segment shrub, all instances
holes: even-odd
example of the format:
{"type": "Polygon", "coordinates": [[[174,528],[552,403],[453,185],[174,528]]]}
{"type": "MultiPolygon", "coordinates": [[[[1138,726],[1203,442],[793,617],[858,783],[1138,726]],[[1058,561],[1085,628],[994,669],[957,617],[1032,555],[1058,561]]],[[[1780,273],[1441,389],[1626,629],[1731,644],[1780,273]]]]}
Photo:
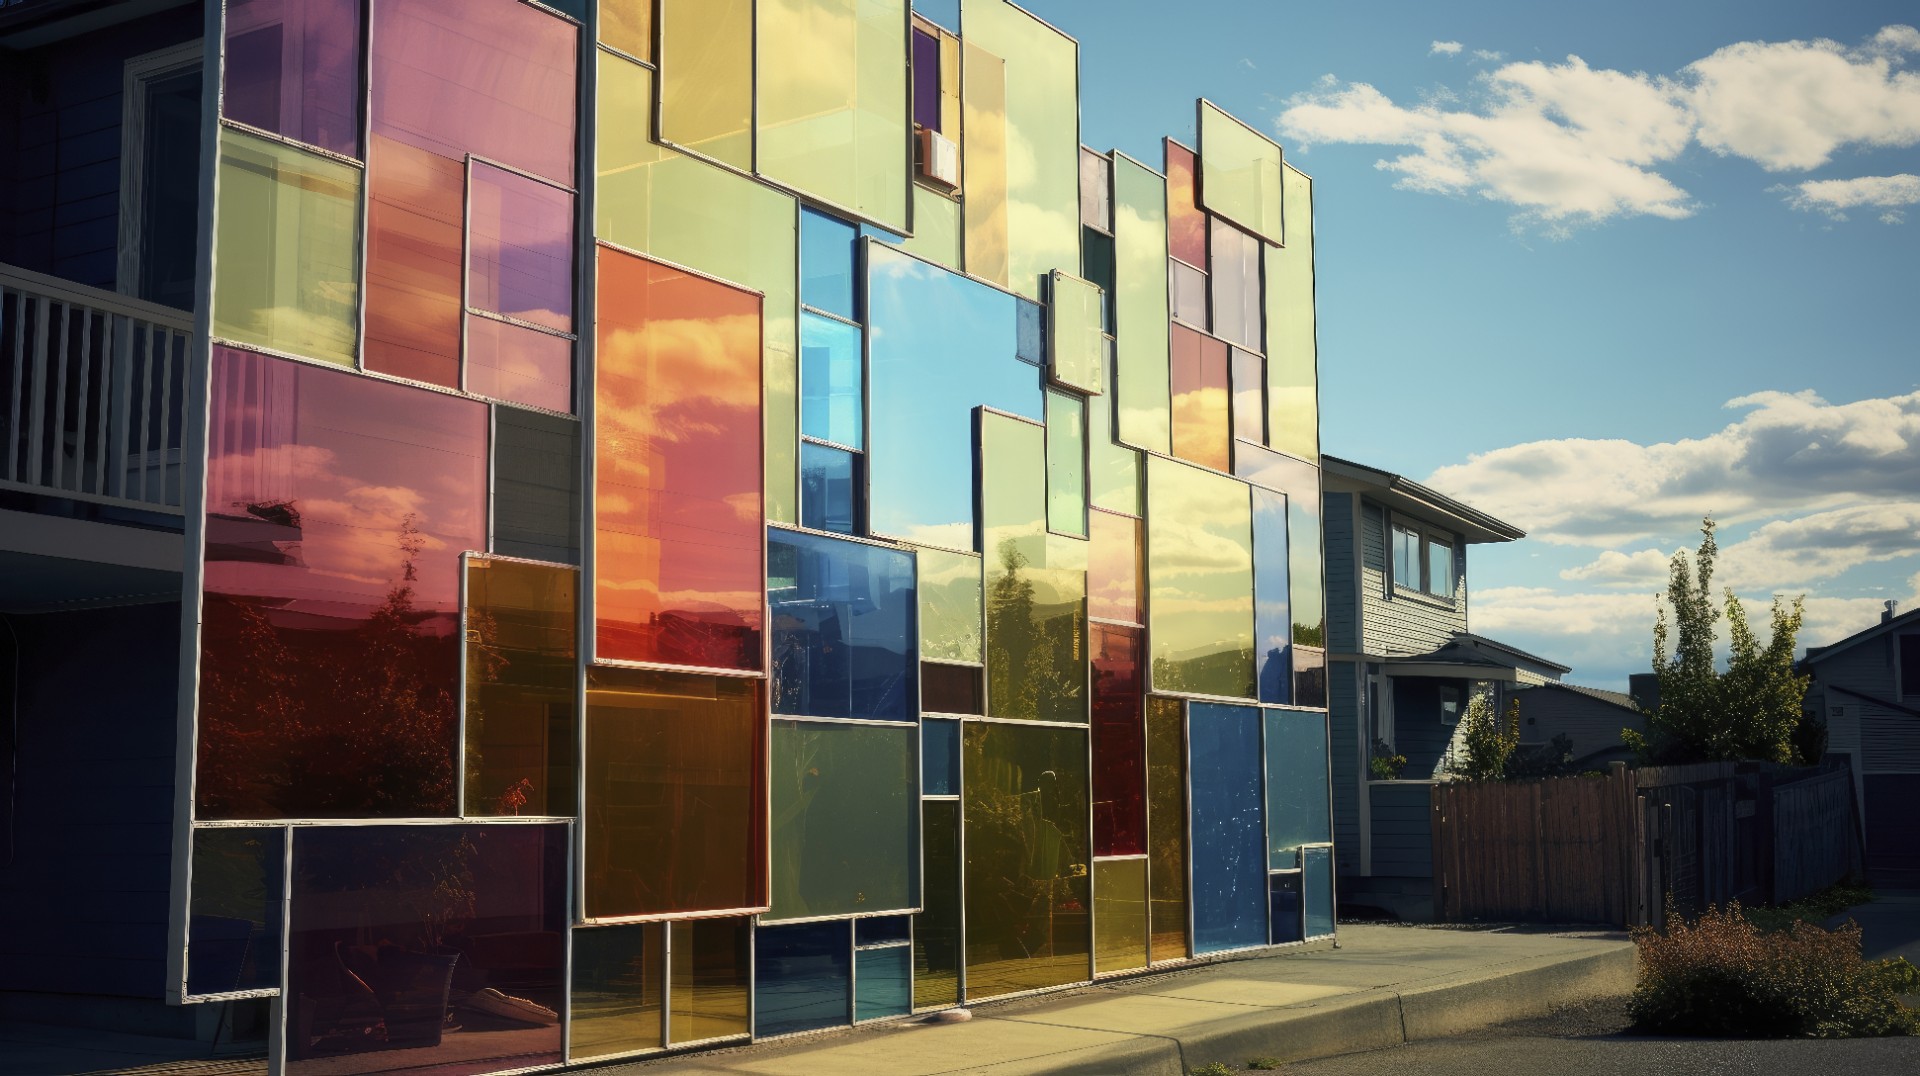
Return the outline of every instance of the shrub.
{"type": "Polygon", "coordinates": [[[1376,738],[1373,744],[1372,756],[1369,762],[1371,774],[1375,780],[1395,780],[1399,779],[1408,761],[1405,755],[1396,753],[1384,740],[1376,738]]]}
{"type": "Polygon", "coordinates": [[[1520,725],[1520,704],[1517,698],[1512,701],[1507,714],[1503,717],[1496,712],[1490,695],[1478,694],[1470,701],[1463,723],[1464,758],[1453,768],[1458,775],[1468,780],[1498,780],[1506,776],[1508,764],[1518,744],[1520,725]]]}
{"type": "Polygon", "coordinates": [[[1920,973],[1903,959],[1869,962],[1862,959],[1860,927],[1851,922],[1830,932],[1802,921],[1780,931],[1766,932],[1747,920],[1736,901],[1723,910],[1710,907],[1695,923],[1687,924],[1669,902],[1667,935],[1643,928],[1634,933],[1641,961],[1640,976],[1629,1005],[1637,1029],[1658,1034],[1764,1038],[1809,1037],[1824,1038],[1920,1034],[1920,1013],[1906,1007],[1899,997],[1920,981],[1920,973]]]}

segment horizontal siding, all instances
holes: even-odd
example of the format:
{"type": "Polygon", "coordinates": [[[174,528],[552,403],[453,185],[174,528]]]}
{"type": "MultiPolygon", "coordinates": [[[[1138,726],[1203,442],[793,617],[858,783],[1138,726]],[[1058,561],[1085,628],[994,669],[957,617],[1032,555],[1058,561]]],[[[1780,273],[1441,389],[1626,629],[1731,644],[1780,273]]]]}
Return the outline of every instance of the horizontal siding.
{"type": "MultiPolygon", "coordinates": [[[[1920,774],[1920,717],[1841,692],[1830,691],[1824,696],[1830,712],[1832,707],[1845,707],[1847,713],[1856,723],[1859,754],[1863,773],[1896,774],[1920,774]]],[[[1817,664],[1816,671],[1822,686],[1843,688],[1873,699],[1896,701],[1897,632],[1864,642],[1817,664]]],[[[1837,750],[1847,745],[1835,740],[1830,727],[1830,747],[1837,750]]]]}
{"type": "Polygon", "coordinates": [[[1353,543],[1355,539],[1353,524],[1353,493],[1329,492],[1323,498],[1326,566],[1328,643],[1330,651],[1350,653],[1360,650],[1359,630],[1358,587],[1354,572],[1353,543]]]}
{"type": "Polygon", "coordinates": [[[1370,785],[1371,803],[1373,872],[1375,876],[1400,877],[1432,877],[1431,825],[1429,791],[1425,784],[1385,782],[1370,785]]]}
{"type": "Polygon", "coordinates": [[[1356,679],[1358,674],[1355,662],[1331,661],[1328,667],[1334,836],[1337,870],[1350,873],[1359,869],[1360,835],[1358,795],[1367,761],[1361,750],[1360,729],[1361,716],[1356,679]]]}
{"type": "Polygon", "coordinates": [[[1412,597],[1388,597],[1387,513],[1383,506],[1361,499],[1361,577],[1359,582],[1362,622],[1360,631],[1368,653],[1387,655],[1427,654],[1446,644],[1457,633],[1467,630],[1464,544],[1456,538],[1454,544],[1458,583],[1453,608],[1412,597]]]}
{"type": "Polygon", "coordinates": [[[1627,728],[1644,731],[1645,719],[1606,702],[1572,692],[1554,689],[1531,689],[1517,692],[1522,717],[1520,743],[1546,745],[1557,735],[1564,734],[1571,738],[1573,757],[1577,759],[1608,748],[1624,745],[1620,730],[1627,728]]]}

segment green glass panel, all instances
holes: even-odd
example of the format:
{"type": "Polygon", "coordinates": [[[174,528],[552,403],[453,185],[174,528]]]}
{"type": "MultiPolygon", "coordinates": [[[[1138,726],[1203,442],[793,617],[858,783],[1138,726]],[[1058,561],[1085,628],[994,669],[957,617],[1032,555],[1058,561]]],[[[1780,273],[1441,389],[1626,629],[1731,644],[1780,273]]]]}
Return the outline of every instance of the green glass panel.
{"type": "Polygon", "coordinates": [[[961,0],[961,38],[1005,60],[1005,141],[1007,285],[1020,294],[1038,301],[1043,279],[1056,268],[1072,269],[1080,266],[1078,43],[1006,0],[961,0]]]}
{"type": "Polygon", "coordinates": [[[1084,981],[1091,977],[1090,866],[1088,748],[1085,729],[971,721],[965,724],[963,756],[966,994],[969,1002],[1011,993],[1084,981]]]}
{"type": "Polygon", "coordinates": [[[1293,866],[1299,846],[1333,841],[1331,826],[1328,717],[1327,713],[1284,709],[1264,709],[1269,860],[1273,868],[1293,866]]]}
{"type": "Polygon", "coordinates": [[[981,557],[935,549],[921,549],[917,551],[920,606],[920,655],[923,660],[978,662],[982,661],[982,588],[981,557]]]}
{"type": "Polygon", "coordinates": [[[348,366],[354,365],[358,294],[358,219],[362,176],[359,168],[223,126],[220,133],[220,157],[216,271],[213,288],[213,333],[221,338],[348,366]]]}
{"type": "Polygon", "coordinates": [[[963,212],[965,269],[970,275],[1005,286],[1008,282],[1007,172],[1008,168],[1007,70],[1005,61],[970,38],[962,42],[964,60],[962,93],[964,118],[961,147],[964,190],[963,212]]]}
{"type": "Polygon", "coordinates": [[[1148,963],[1149,916],[1148,911],[1148,858],[1095,861],[1094,868],[1094,965],[1096,973],[1103,974],[1145,967],[1148,963]]]}
{"type": "Polygon", "coordinates": [[[1205,100],[1199,102],[1199,127],[1200,193],[1202,206],[1276,245],[1285,242],[1282,213],[1282,148],[1205,100]]]}
{"type": "Polygon", "coordinates": [[[854,1018],[856,1022],[905,1015],[911,1011],[912,952],[905,944],[887,947],[857,950],[855,954],[855,979],[856,985],[854,1018]]]}
{"type": "Polygon", "coordinates": [[[923,837],[923,877],[922,910],[913,917],[912,939],[914,967],[913,1004],[916,1009],[950,1006],[959,1003],[959,981],[961,918],[959,839],[960,803],[954,800],[930,800],[922,803],[923,837]]]}
{"type": "Polygon", "coordinates": [[[1045,452],[1046,431],[1042,426],[991,412],[980,412],[982,538],[985,557],[987,716],[1073,722],[1087,722],[1085,623],[1085,541],[1048,536],[1045,452]]]}
{"type": "Polygon", "coordinates": [[[1103,392],[1104,337],[1102,332],[1105,296],[1099,285],[1057,270],[1051,276],[1048,328],[1048,348],[1051,376],[1055,382],[1093,394],[1103,392]]]}
{"type": "MultiPolygon", "coordinates": [[[[1089,499],[1091,506],[1138,517],[1144,513],[1142,490],[1142,453],[1117,442],[1114,436],[1113,423],[1116,401],[1113,393],[1089,402],[1088,417],[1089,464],[1089,499]]],[[[1110,385],[1113,359],[1110,343],[1106,362],[1110,385]]]]}
{"type": "Polygon", "coordinates": [[[664,923],[573,929],[569,1059],[574,1060],[603,1057],[657,1048],[663,1046],[666,960],[664,923]]]}
{"type": "MultiPolygon", "coordinates": [[[[1086,533],[1087,490],[1086,431],[1089,401],[1084,397],[1048,389],[1046,406],[1047,420],[1046,445],[1048,460],[1048,529],[1056,533],[1084,537],[1086,533]]],[[[1097,407],[1100,402],[1097,398],[1092,403],[1097,407]]]]}
{"type": "Polygon", "coordinates": [[[912,230],[915,234],[902,244],[903,249],[949,269],[960,270],[963,265],[961,218],[961,203],[925,186],[914,185],[912,230]]]}
{"type": "Polygon", "coordinates": [[[1169,370],[1168,225],[1166,180],[1162,175],[1118,153],[1114,159],[1115,320],[1116,356],[1113,383],[1117,406],[1117,441],[1163,455],[1171,452],[1171,407],[1169,370]]]}
{"type": "Polygon", "coordinates": [[[1146,711],[1147,799],[1149,846],[1151,956],[1154,962],[1185,959],[1189,954],[1186,846],[1186,754],[1184,738],[1184,703],[1177,699],[1148,697],[1146,711]]]}
{"type": "MultiPolygon", "coordinates": [[[[753,168],[753,0],[659,0],[660,135],[666,141],[746,171],[753,168]]],[[[645,131],[646,113],[628,119],[645,131]]]]}
{"type": "Polygon", "coordinates": [[[757,167],[762,175],[901,232],[907,231],[910,137],[907,90],[907,0],[758,0],[756,19],[761,46],[757,51],[757,167]]]}
{"type": "Polygon", "coordinates": [[[869,725],[780,720],[773,723],[771,738],[771,789],[772,908],[765,921],[895,911],[915,906],[913,870],[917,779],[915,745],[917,726],[890,728],[869,725]]]}
{"type": "Polygon", "coordinates": [[[1283,171],[1287,202],[1292,217],[1291,242],[1285,247],[1269,247],[1265,250],[1268,445],[1313,463],[1319,460],[1319,425],[1317,399],[1317,358],[1311,179],[1288,165],[1283,171]]]}
{"type": "Polygon", "coordinates": [[[1151,457],[1148,464],[1147,565],[1152,690],[1242,698],[1255,698],[1253,565],[1251,500],[1247,485],[1232,478],[1164,458],[1151,457]]]}
{"type": "Polygon", "coordinates": [[[765,510],[768,521],[797,523],[798,328],[797,279],[798,209],[794,198],[721,168],[651,143],[647,134],[653,91],[653,71],[603,51],[599,57],[596,237],[764,293],[763,324],[765,439],[765,510]]]}

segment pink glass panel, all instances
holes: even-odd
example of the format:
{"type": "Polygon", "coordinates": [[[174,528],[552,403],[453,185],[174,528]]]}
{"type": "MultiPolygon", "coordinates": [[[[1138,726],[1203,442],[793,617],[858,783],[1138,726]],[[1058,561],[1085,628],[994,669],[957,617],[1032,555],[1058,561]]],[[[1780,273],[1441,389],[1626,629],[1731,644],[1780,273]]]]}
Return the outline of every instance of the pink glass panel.
{"type": "Polygon", "coordinates": [[[223,107],[228,118],[350,157],[358,157],[360,84],[359,71],[361,25],[359,0],[227,0],[223,107]]]}
{"type": "Polygon", "coordinates": [[[1098,856],[1144,854],[1146,850],[1145,759],[1142,683],[1140,665],[1143,629],[1095,623],[1090,624],[1093,686],[1092,717],[1092,792],[1094,803],[1094,854],[1098,856]]]}
{"type": "Polygon", "coordinates": [[[199,723],[198,818],[430,817],[455,813],[461,552],[484,548],[488,442],[485,404],[302,363],[216,347],[212,367],[199,723]]]}
{"type": "Polygon", "coordinates": [[[1197,268],[1207,267],[1207,215],[1197,207],[1197,166],[1195,153],[1169,140],[1164,142],[1167,183],[1169,254],[1197,268]]]}
{"type": "Polygon", "coordinates": [[[1140,585],[1141,520],[1097,509],[1089,511],[1088,615],[1093,618],[1122,621],[1132,624],[1143,624],[1140,585]]]}
{"type": "Polygon", "coordinates": [[[547,184],[477,161],[473,164],[469,206],[471,259],[468,305],[563,331],[573,329],[573,195],[547,184]]]}
{"type": "Polygon", "coordinates": [[[459,387],[465,181],[465,163],[375,134],[372,140],[367,178],[368,193],[365,367],[371,370],[451,388],[459,387]]]}
{"type": "Polygon", "coordinates": [[[598,658],[725,669],[761,670],[764,601],[761,299],[758,295],[603,246],[599,251],[596,396],[597,653],[598,658]]]}
{"type": "Polygon", "coordinates": [[[1225,472],[1230,471],[1231,399],[1229,376],[1229,344],[1178,324],[1171,327],[1170,385],[1172,396],[1172,447],[1174,456],[1225,472]]]}
{"type": "Polygon", "coordinates": [[[573,340],[471,314],[467,322],[466,389],[471,393],[560,412],[572,412],[572,366],[573,340]]]}

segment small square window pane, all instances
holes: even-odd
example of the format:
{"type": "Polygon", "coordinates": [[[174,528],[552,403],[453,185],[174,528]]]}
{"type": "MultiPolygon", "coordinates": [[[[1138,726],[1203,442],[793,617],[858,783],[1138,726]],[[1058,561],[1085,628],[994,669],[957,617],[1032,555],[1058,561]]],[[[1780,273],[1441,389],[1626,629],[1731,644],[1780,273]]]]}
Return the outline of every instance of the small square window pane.
{"type": "Polygon", "coordinates": [[[1203,329],[1207,328],[1207,274],[1180,261],[1169,260],[1171,315],[1175,320],[1203,329]]]}
{"type": "Polygon", "coordinates": [[[807,310],[801,313],[801,434],[857,449],[863,447],[863,387],[860,328],[807,310]]]}
{"type": "Polygon", "coordinates": [[[801,491],[801,524],[808,528],[847,534],[856,534],[860,493],[860,455],[812,442],[802,442],[800,449],[801,491]]]}
{"type": "Polygon", "coordinates": [[[801,300],[803,304],[852,320],[857,320],[854,283],[856,244],[859,232],[854,224],[812,209],[803,209],[801,216],[801,300]]]}

